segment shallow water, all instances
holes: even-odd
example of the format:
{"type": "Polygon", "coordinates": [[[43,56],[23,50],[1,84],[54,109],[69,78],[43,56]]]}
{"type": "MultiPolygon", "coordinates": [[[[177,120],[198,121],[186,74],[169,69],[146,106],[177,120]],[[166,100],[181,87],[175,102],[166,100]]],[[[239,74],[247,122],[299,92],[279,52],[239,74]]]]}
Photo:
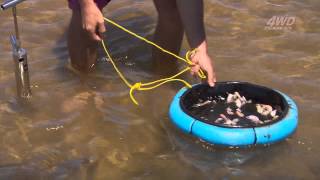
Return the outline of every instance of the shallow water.
{"type": "MultiPolygon", "coordinates": [[[[316,0],[248,0],[244,1],[230,0],[206,0],[205,17],[210,54],[214,57],[219,81],[236,80],[247,81],[271,87],[287,93],[296,101],[299,107],[299,126],[297,131],[291,138],[275,145],[245,149],[222,149],[207,145],[199,140],[183,134],[170,123],[167,113],[170,101],[177,89],[168,85],[151,92],[136,93],[141,106],[137,107],[132,104],[128,96],[128,90],[119,79],[110,65],[103,61],[99,61],[96,71],[86,78],[81,78],[68,68],[68,56],[65,35],[71,13],[64,0],[28,0],[19,7],[19,18],[23,47],[29,51],[29,65],[33,96],[29,103],[17,102],[12,58],[8,36],[13,31],[10,11],[0,12],[0,136],[0,179],[243,179],[320,179],[320,141],[319,102],[320,70],[320,2],[316,0]],[[269,30],[264,28],[271,16],[296,16],[296,21],[290,30],[269,30]]],[[[149,80],[156,76],[150,72],[151,48],[108,25],[107,39],[111,50],[121,68],[132,81],[149,80]]],[[[144,36],[152,37],[156,22],[156,14],[151,0],[116,0],[104,11],[106,15],[132,30],[144,36]]],[[[185,42],[183,48],[188,49],[185,42]]]]}

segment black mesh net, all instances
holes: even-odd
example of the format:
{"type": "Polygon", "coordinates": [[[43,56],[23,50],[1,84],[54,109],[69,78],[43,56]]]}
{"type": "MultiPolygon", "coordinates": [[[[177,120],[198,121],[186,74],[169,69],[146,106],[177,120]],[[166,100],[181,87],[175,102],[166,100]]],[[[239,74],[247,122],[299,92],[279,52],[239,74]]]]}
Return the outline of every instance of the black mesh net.
{"type": "Polygon", "coordinates": [[[288,105],[286,101],[282,95],[276,91],[265,87],[243,82],[218,82],[213,88],[204,84],[198,85],[186,91],[180,100],[180,104],[184,112],[196,119],[206,123],[224,127],[241,128],[265,126],[276,122],[283,118],[283,116],[287,113],[288,105]]]}

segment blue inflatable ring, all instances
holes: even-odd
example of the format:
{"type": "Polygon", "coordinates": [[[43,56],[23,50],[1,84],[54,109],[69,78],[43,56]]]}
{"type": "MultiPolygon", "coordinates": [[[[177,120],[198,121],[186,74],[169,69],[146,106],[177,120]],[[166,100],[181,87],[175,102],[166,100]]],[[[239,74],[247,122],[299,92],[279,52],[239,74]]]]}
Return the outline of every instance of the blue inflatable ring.
{"type": "Polygon", "coordinates": [[[244,90],[248,89],[249,93],[254,94],[255,92],[260,93],[260,97],[268,96],[266,95],[271,92],[277,95],[281,98],[286,109],[283,115],[275,122],[258,127],[235,128],[231,127],[223,127],[211,124],[209,124],[197,119],[184,110],[181,99],[192,91],[191,90],[201,86],[207,86],[206,89],[210,89],[208,85],[200,84],[194,85],[191,89],[183,88],[176,94],[170,106],[169,115],[172,122],[180,129],[184,132],[191,134],[205,141],[216,145],[231,146],[246,146],[258,144],[271,144],[282,140],[286,138],[296,130],[298,123],[298,110],[296,104],[290,97],[279,91],[245,82],[218,82],[213,89],[221,86],[237,88],[244,90]]]}

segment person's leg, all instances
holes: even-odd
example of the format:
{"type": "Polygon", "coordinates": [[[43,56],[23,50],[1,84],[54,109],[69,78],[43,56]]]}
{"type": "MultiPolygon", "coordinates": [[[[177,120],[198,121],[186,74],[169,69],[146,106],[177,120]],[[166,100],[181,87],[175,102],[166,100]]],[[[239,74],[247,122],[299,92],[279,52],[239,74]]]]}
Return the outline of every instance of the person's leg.
{"type": "Polygon", "coordinates": [[[89,37],[88,33],[83,29],[82,25],[82,21],[81,17],[80,10],[76,9],[72,9],[72,16],[68,32],[68,49],[72,67],[82,72],[88,72],[93,69],[95,63],[97,58],[97,52],[98,42],[89,37]]]}
{"type": "MultiPolygon", "coordinates": [[[[158,12],[158,20],[154,37],[154,41],[162,47],[174,53],[178,54],[179,52],[183,37],[183,28],[179,13],[176,4],[176,0],[154,0],[155,6],[158,12]]],[[[154,48],[152,54],[154,62],[154,66],[156,73],[165,76],[172,75],[178,72],[177,70],[177,66],[175,58],[154,48]]]]}

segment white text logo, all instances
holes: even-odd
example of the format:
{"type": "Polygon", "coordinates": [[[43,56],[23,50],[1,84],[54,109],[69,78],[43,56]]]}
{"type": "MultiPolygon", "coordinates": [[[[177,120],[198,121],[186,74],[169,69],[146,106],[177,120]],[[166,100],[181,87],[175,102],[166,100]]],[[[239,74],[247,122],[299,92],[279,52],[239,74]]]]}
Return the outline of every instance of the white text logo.
{"type": "Polygon", "coordinates": [[[296,18],[293,16],[274,16],[268,20],[265,27],[265,30],[291,30],[292,28],[292,27],[296,21],[296,18]]]}

